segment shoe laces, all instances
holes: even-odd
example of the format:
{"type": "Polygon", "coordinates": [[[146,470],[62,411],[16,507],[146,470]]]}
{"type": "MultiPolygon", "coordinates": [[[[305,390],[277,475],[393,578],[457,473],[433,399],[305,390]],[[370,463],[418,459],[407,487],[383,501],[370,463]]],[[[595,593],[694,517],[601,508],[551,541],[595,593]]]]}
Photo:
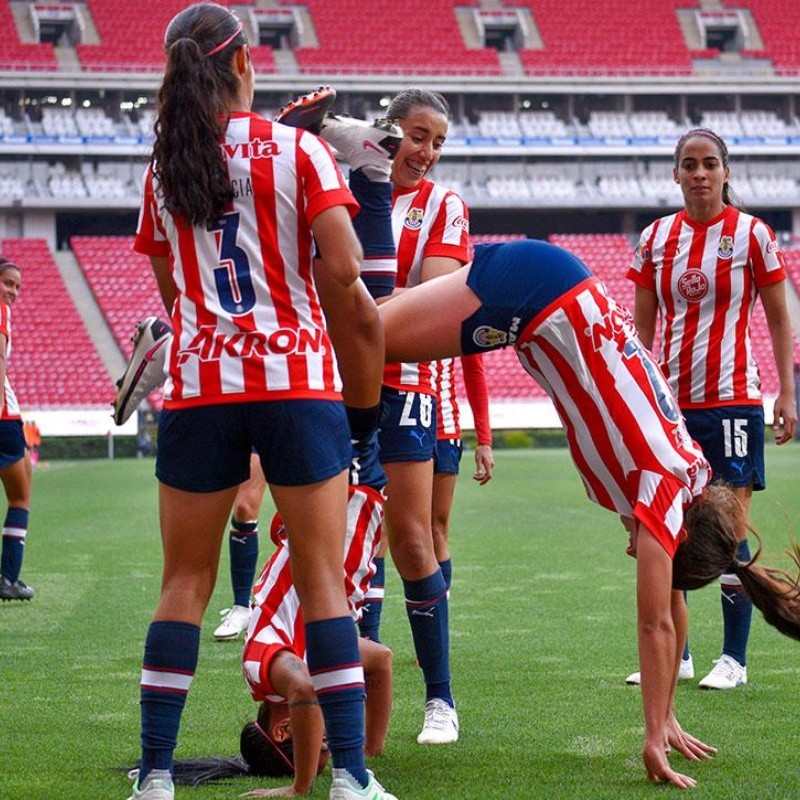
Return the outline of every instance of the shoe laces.
{"type": "Polygon", "coordinates": [[[716,662],[713,672],[714,672],[729,679],[733,679],[742,675],[744,668],[734,659],[726,655],[722,655],[716,662]]]}
{"type": "Polygon", "coordinates": [[[453,725],[452,713],[453,709],[443,701],[439,700],[437,701],[430,701],[426,705],[424,727],[429,729],[444,730],[449,726],[453,725]]]}

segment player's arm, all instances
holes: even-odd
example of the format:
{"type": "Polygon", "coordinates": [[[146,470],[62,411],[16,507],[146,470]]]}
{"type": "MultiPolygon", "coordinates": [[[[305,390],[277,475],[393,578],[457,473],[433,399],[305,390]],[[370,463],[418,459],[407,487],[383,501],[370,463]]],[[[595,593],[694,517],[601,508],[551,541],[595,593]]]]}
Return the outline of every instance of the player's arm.
{"type": "Polygon", "coordinates": [[[440,276],[449,274],[464,265],[463,263],[455,258],[444,256],[428,256],[423,259],[420,276],[422,282],[428,281],[440,276]]]}
{"type": "Polygon", "coordinates": [[[177,296],[177,288],[169,266],[169,257],[163,256],[149,256],[150,260],[160,294],[167,313],[171,317],[173,307],[177,296]]]}
{"type": "Polygon", "coordinates": [[[392,651],[386,646],[368,639],[359,638],[359,650],[364,669],[366,692],[366,721],[365,756],[370,757],[379,755],[384,749],[392,707],[392,651]]]}
{"type": "Polygon", "coordinates": [[[489,399],[482,354],[479,353],[461,357],[461,362],[467,398],[472,411],[477,440],[475,455],[476,470],[473,478],[481,485],[485,485],[493,476],[493,471],[495,463],[492,446],[492,434],[489,418],[489,399]]]}
{"type": "Polygon", "coordinates": [[[658,306],[657,295],[652,291],[637,284],[635,288],[634,313],[634,322],[639,338],[646,348],[652,351],[655,334],[658,306]]]}
{"type": "Polygon", "coordinates": [[[378,405],[384,362],[384,334],[377,307],[359,276],[362,257],[361,247],[344,206],[334,206],[319,213],[311,224],[321,258],[315,261],[314,273],[315,282],[326,317],[328,329],[336,354],[344,386],[345,401],[348,406],[358,408],[370,408],[378,405]]]}
{"type": "Polygon", "coordinates": [[[7,372],[7,362],[8,338],[5,333],[0,333],[0,409],[5,405],[5,380],[7,372]]]}
{"type": "Polygon", "coordinates": [[[791,322],[786,297],[786,281],[782,280],[763,286],[759,290],[770,334],[774,359],[777,368],[779,381],[779,392],[774,404],[773,426],[776,430],[776,442],[781,445],[793,439],[797,422],[797,411],[793,372],[794,363],[791,322]]]}

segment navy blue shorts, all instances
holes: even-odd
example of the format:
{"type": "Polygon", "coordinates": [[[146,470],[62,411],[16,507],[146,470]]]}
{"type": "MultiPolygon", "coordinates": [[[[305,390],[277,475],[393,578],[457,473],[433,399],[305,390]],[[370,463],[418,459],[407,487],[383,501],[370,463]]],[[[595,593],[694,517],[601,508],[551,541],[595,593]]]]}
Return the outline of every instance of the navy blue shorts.
{"type": "Polygon", "coordinates": [[[764,460],[765,432],[764,411],[762,406],[745,405],[683,411],[688,432],[701,447],[712,468],[714,481],[727,483],[734,487],[752,487],[756,492],[765,489],[765,465],[764,460]]]}
{"type": "Polygon", "coordinates": [[[434,473],[445,474],[452,474],[457,475],[459,472],[460,461],[463,453],[463,443],[460,438],[438,439],[437,441],[434,454],[434,473]]]}
{"type": "Polygon", "coordinates": [[[467,285],[481,301],[482,305],[474,314],[462,322],[461,341],[463,354],[471,354],[513,345],[517,337],[532,319],[565,293],[591,276],[591,272],[583,262],[570,252],[549,243],[537,240],[521,240],[506,243],[480,244],[475,246],[475,256],[467,278],[467,285]]]}
{"type": "Polygon", "coordinates": [[[253,448],[258,453],[267,483],[286,486],[306,485],[332,477],[348,467],[351,459],[351,448],[348,423],[343,403],[334,401],[290,400],[201,406],[171,411],[163,411],[159,423],[156,476],[162,483],[181,490],[193,492],[212,492],[235,486],[247,479],[250,473],[250,458],[253,448]]]}
{"type": "Polygon", "coordinates": [[[379,435],[380,462],[384,464],[396,462],[417,461],[427,461],[433,459],[436,442],[436,398],[432,395],[416,392],[403,391],[384,386],[382,390],[382,419],[379,435]]]}
{"type": "Polygon", "coordinates": [[[23,424],[21,420],[0,420],[0,468],[9,467],[24,457],[26,448],[23,424]]]}

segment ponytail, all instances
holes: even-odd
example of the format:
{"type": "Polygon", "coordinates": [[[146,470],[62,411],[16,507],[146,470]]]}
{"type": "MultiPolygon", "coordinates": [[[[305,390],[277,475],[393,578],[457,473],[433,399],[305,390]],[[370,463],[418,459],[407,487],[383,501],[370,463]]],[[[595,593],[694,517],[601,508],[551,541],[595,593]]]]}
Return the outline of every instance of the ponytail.
{"type": "Polygon", "coordinates": [[[167,62],[163,81],[157,96],[157,114],[151,166],[168,211],[182,216],[193,225],[202,225],[219,218],[234,197],[220,145],[220,138],[227,125],[227,110],[239,87],[239,81],[233,69],[232,56],[235,49],[246,43],[241,22],[226,9],[213,3],[202,3],[188,8],[174,17],[167,29],[165,40],[167,62]]]}

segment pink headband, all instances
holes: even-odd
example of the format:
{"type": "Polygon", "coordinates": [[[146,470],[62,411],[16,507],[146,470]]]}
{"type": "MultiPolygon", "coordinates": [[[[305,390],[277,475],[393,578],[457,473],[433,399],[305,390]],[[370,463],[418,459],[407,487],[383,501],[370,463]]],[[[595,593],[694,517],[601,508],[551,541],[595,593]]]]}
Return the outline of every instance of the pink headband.
{"type": "Polygon", "coordinates": [[[294,765],[278,745],[269,735],[259,723],[256,719],[252,721],[256,729],[278,754],[290,770],[293,776],[295,770],[294,765]]]}
{"type": "Polygon", "coordinates": [[[233,34],[227,39],[207,53],[205,55],[206,59],[225,49],[238,35],[242,31],[243,27],[242,21],[239,19],[237,27],[233,34]]]}

